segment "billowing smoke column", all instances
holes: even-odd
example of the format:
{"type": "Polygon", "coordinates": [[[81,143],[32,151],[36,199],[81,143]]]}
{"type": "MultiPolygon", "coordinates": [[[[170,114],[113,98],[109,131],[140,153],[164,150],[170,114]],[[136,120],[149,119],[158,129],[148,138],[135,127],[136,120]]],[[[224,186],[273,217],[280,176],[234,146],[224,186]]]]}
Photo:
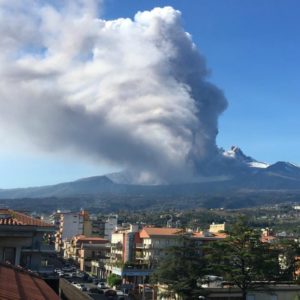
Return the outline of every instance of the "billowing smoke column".
{"type": "Polygon", "coordinates": [[[202,165],[217,155],[216,136],[218,129],[218,117],[226,107],[227,103],[221,91],[206,80],[207,72],[204,59],[198,52],[189,35],[182,27],[180,12],[170,7],[156,8],[151,11],[138,12],[133,19],[120,19],[108,21],[97,18],[97,5],[92,1],[66,1],[64,6],[46,4],[39,1],[1,0],[0,5],[0,124],[8,133],[24,136],[39,147],[48,151],[72,151],[99,161],[107,161],[128,170],[135,182],[146,183],[189,181],[200,173],[202,165]]]}

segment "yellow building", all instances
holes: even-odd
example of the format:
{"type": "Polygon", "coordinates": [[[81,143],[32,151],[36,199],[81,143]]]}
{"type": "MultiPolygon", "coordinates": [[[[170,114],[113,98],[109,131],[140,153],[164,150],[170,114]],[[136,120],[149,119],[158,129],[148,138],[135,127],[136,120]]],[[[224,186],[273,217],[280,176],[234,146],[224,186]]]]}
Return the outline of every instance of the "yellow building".
{"type": "Polygon", "coordinates": [[[218,233],[226,230],[226,224],[225,222],[221,224],[218,224],[212,223],[209,228],[209,232],[214,233],[218,233]]]}

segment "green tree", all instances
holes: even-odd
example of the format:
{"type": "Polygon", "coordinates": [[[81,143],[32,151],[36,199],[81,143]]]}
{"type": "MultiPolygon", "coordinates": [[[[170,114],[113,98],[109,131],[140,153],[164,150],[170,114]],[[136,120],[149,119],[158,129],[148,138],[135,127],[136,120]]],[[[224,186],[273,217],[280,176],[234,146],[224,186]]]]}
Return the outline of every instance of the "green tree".
{"type": "Polygon", "coordinates": [[[107,279],[107,281],[109,285],[109,286],[113,287],[111,286],[117,286],[121,284],[122,282],[122,280],[120,276],[115,274],[110,274],[107,279]]]}
{"type": "Polygon", "coordinates": [[[160,261],[157,267],[151,277],[151,281],[155,283],[165,284],[168,288],[168,292],[178,294],[184,299],[197,299],[201,293],[201,291],[198,285],[199,279],[203,274],[204,266],[204,261],[201,256],[194,240],[188,236],[178,237],[178,245],[167,249],[165,255],[160,261]]]}
{"type": "Polygon", "coordinates": [[[279,254],[279,262],[281,274],[280,275],[280,280],[295,281],[299,281],[299,276],[297,273],[300,267],[300,259],[299,261],[300,253],[300,246],[298,241],[294,240],[289,240],[286,239],[279,241],[273,246],[276,247],[279,254]]]}
{"type": "Polygon", "coordinates": [[[247,291],[252,290],[265,284],[272,280],[276,280],[280,274],[280,268],[278,258],[278,251],[272,247],[269,243],[265,243],[261,242],[261,231],[249,227],[245,218],[240,217],[228,233],[228,237],[221,241],[210,244],[206,249],[207,254],[205,255],[207,262],[210,266],[210,272],[217,275],[221,276],[231,284],[238,287],[241,291],[244,299],[246,299],[247,291]]]}

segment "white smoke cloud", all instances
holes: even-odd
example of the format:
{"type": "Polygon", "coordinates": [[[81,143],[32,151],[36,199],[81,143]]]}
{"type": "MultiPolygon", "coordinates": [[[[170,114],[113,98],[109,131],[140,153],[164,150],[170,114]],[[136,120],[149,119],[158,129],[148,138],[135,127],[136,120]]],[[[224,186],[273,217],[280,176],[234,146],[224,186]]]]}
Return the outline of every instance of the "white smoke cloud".
{"type": "Polygon", "coordinates": [[[226,107],[227,103],[221,91],[206,80],[208,74],[204,59],[199,53],[190,36],[182,27],[180,12],[170,7],[156,8],[151,11],[138,12],[133,19],[120,19],[108,21],[97,18],[97,1],[66,1],[64,6],[47,4],[40,1],[26,0],[0,0],[0,125],[9,134],[25,135],[33,144],[48,151],[75,151],[81,155],[101,161],[107,161],[131,171],[137,182],[164,182],[188,180],[201,170],[201,165],[216,155],[218,151],[215,140],[218,126],[218,117],[226,107]]]}

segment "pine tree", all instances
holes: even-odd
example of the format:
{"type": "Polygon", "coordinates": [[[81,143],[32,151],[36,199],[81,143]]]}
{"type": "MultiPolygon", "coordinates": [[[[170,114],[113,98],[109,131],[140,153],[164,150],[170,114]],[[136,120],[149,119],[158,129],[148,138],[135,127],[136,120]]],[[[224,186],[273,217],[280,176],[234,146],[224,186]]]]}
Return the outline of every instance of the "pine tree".
{"type": "Polygon", "coordinates": [[[184,299],[198,299],[199,295],[201,295],[201,290],[198,285],[200,277],[204,274],[204,261],[193,239],[187,236],[183,236],[179,238],[178,246],[174,246],[167,249],[164,258],[160,262],[157,268],[151,278],[152,282],[167,285],[169,293],[175,293],[179,295],[184,299]]]}
{"type": "Polygon", "coordinates": [[[275,279],[279,276],[280,272],[278,257],[278,251],[272,247],[269,243],[263,243],[261,240],[261,231],[249,227],[245,218],[240,217],[228,233],[228,237],[221,241],[210,244],[206,250],[207,254],[205,257],[212,273],[221,276],[231,284],[237,287],[241,290],[244,299],[246,299],[247,291],[255,289],[275,279]]]}

